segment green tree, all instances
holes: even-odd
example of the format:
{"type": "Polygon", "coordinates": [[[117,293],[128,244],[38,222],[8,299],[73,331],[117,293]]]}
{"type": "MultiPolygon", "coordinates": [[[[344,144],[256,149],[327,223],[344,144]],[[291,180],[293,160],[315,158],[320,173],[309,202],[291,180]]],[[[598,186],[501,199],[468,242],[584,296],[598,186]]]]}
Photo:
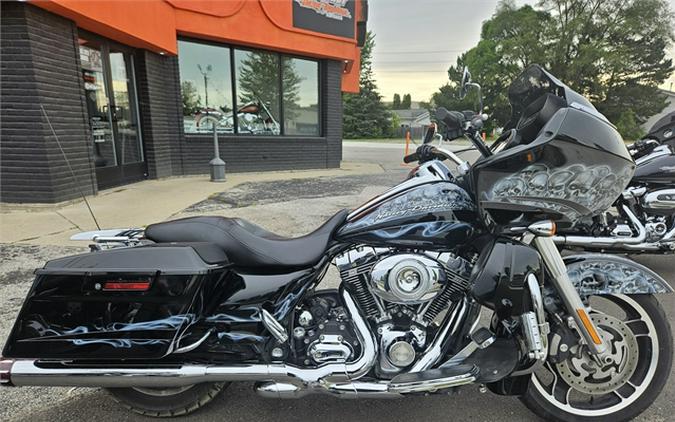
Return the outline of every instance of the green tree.
{"type": "Polygon", "coordinates": [[[183,81],[181,84],[181,93],[183,109],[183,115],[190,116],[195,114],[202,108],[201,102],[201,98],[198,93],[195,84],[190,81],[183,81]]]}
{"type": "MultiPolygon", "coordinates": [[[[274,118],[278,120],[280,95],[279,90],[279,58],[276,54],[257,51],[249,52],[239,65],[237,78],[238,100],[239,107],[249,102],[256,102],[260,101],[268,107],[274,118]]],[[[293,113],[297,108],[297,103],[299,99],[299,86],[303,79],[295,70],[292,60],[284,59],[281,64],[282,70],[282,77],[284,112],[293,113]]]]}
{"type": "Polygon", "coordinates": [[[391,114],[383,104],[375,82],[372,67],[372,53],[374,45],[374,34],[369,31],[364,45],[361,49],[361,59],[359,85],[361,91],[357,94],[343,93],[343,137],[348,138],[369,138],[388,137],[392,135],[391,114]]]}
{"type": "Polygon", "coordinates": [[[401,107],[401,98],[399,94],[397,93],[395,93],[393,98],[392,109],[395,110],[399,110],[401,107]]]}
{"type": "MultiPolygon", "coordinates": [[[[459,57],[456,64],[447,71],[452,82],[459,83],[463,66],[467,65],[472,71],[473,79],[483,87],[484,98],[493,124],[502,125],[508,121],[510,110],[506,95],[509,83],[523,68],[535,63],[541,64],[573,89],[590,99],[599,110],[619,126],[622,134],[627,138],[633,137],[639,130],[639,125],[666,107],[665,98],[657,88],[673,73],[672,61],[666,56],[673,39],[672,25],[673,15],[666,0],[541,0],[535,7],[527,6],[517,8],[512,0],[500,2],[493,17],[483,24],[479,43],[459,57]]],[[[432,98],[432,105],[457,102],[445,97],[456,92],[444,86],[432,98]]]]}
{"type": "Polygon", "coordinates": [[[401,102],[401,108],[404,109],[410,109],[411,107],[411,94],[404,94],[403,98],[401,102]]]}

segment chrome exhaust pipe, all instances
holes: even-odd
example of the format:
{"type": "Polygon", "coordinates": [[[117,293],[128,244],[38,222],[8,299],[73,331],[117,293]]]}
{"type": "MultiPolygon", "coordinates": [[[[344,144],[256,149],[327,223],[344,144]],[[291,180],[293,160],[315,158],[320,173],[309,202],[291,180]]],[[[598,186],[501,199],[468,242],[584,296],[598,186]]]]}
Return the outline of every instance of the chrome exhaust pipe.
{"type": "Polygon", "coordinates": [[[2,361],[7,368],[2,375],[2,385],[27,386],[60,386],[121,388],[126,387],[177,387],[206,382],[249,381],[287,381],[305,386],[311,386],[315,384],[351,382],[365,375],[377,360],[377,345],[368,325],[359,312],[357,305],[347,291],[342,290],[342,297],[355,326],[356,334],[362,345],[362,354],[357,360],[347,363],[333,363],[313,368],[303,368],[287,364],[239,364],[226,366],[185,364],[180,366],[161,368],[114,368],[73,367],[35,360],[2,361]]]}
{"type": "Polygon", "coordinates": [[[615,237],[602,237],[569,235],[561,235],[553,236],[553,240],[557,245],[569,247],[581,247],[585,249],[605,249],[648,250],[659,249],[658,243],[644,243],[647,236],[645,227],[629,208],[625,204],[621,207],[630,220],[633,226],[638,232],[637,236],[627,238],[615,237]]]}

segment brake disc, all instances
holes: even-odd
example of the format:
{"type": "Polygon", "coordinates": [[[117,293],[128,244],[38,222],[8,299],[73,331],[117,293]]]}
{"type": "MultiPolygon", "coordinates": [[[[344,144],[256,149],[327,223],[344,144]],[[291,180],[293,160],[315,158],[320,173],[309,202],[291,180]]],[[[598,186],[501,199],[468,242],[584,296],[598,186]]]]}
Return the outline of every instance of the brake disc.
{"type": "Polygon", "coordinates": [[[607,363],[599,364],[592,358],[586,349],[586,346],[577,344],[571,348],[569,357],[564,361],[556,364],[556,368],[564,381],[577,391],[592,395],[601,395],[614,391],[626,383],[631,377],[638,365],[639,355],[637,339],[633,333],[623,321],[606,314],[592,313],[591,317],[605,343],[609,345],[607,363]]]}

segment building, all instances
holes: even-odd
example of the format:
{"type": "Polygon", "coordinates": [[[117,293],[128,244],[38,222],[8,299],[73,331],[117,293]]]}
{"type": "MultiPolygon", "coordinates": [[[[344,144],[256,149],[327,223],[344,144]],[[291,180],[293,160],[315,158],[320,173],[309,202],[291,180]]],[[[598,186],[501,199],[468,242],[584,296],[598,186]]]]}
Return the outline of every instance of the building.
{"type": "Polygon", "coordinates": [[[221,155],[231,172],[338,167],[341,159],[342,117],[341,91],[358,92],[359,48],[365,36],[367,9],[366,0],[225,0],[203,1],[179,0],[39,0],[1,2],[1,46],[0,201],[8,202],[56,203],[116,186],[151,178],[208,173],[213,151],[212,133],[214,125],[219,133],[221,155]]]}
{"type": "Polygon", "coordinates": [[[393,113],[397,115],[400,125],[398,136],[405,136],[405,131],[410,131],[411,135],[414,139],[422,138],[427,128],[431,123],[431,118],[428,109],[418,108],[412,109],[392,110],[393,113]]]}

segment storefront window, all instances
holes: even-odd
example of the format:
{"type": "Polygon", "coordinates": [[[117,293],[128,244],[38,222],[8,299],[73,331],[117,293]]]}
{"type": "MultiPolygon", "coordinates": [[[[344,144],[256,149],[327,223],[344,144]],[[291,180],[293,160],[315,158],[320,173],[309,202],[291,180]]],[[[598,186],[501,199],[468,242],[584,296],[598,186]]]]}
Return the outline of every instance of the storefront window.
{"type": "Polygon", "coordinates": [[[266,136],[273,135],[320,136],[319,79],[319,63],[315,61],[289,57],[272,52],[223,47],[191,41],[179,40],[179,63],[185,134],[208,133],[212,131],[211,123],[205,123],[206,115],[216,116],[219,120],[218,131],[232,134],[266,136]],[[233,67],[229,61],[233,56],[233,67]]]}
{"type": "Polygon", "coordinates": [[[273,53],[258,51],[235,50],[235,72],[237,88],[237,110],[238,130],[239,134],[268,135],[279,135],[281,131],[279,116],[280,106],[279,56],[273,53]]]}
{"type": "Polygon", "coordinates": [[[319,98],[318,75],[318,62],[294,58],[283,58],[283,79],[282,83],[283,89],[284,123],[285,134],[293,135],[319,136],[319,98]]]}
{"type": "Polygon", "coordinates": [[[178,44],[179,56],[179,65],[183,111],[184,129],[186,133],[208,133],[213,130],[212,122],[205,116],[212,116],[218,119],[218,131],[225,133],[234,133],[234,128],[230,56],[229,48],[180,40],[178,44]]]}

